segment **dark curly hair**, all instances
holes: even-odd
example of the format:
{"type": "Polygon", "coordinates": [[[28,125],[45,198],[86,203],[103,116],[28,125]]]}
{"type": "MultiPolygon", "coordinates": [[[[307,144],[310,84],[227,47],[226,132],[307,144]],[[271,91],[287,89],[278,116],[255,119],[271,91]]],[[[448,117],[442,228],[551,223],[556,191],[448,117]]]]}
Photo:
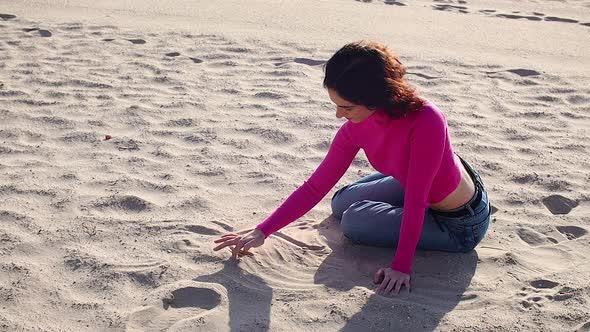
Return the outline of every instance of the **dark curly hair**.
{"type": "Polygon", "coordinates": [[[396,55],[381,43],[369,41],[360,41],[346,44],[332,56],[324,66],[325,74],[323,85],[326,88],[335,90],[339,96],[355,104],[363,105],[370,109],[378,109],[382,110],[392,117],[397,118],[405,116],[408,112],[417,111],[422,107],[425,101],[417,95],[416,91],[403,77],[406,71],[396,55]]]}

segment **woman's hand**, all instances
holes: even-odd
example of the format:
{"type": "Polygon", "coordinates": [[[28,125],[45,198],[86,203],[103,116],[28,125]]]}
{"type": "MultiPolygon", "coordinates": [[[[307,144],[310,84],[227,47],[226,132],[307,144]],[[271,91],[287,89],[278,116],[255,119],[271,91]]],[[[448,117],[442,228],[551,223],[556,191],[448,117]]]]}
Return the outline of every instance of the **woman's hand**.
{"type": "Polygon", "coordinates": [[[381,294],[389,294],[393,289],[395,294],[398,294],[402,286],[405,286],[410,292],[410,275],[394,270],[391,268],[380,268],[375,274],[373,278],[373,282],[381,285],[377,288],[377,292],[381,294]]]}
{"type": "Polygon", "coordinates": [[[232,253],[232,257],[236,258],[243,255],[252,254],[248,252],[249,248],[258,247],[264,244],[265,239],[265,235],[259,229],[255,229],[244,236],[232,233],[222,235],[222,237],[214,241],[216,243],[222,243],[212,250],[217,251],[226,247],[231,246],[232,253]]]}

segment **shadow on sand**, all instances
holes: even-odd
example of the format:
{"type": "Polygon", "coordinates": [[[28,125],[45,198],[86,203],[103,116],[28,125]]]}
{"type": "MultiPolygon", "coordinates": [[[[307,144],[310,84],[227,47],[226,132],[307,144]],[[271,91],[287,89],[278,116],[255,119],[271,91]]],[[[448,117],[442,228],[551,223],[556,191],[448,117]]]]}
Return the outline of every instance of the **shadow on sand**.
{"type": "Polygon", "coordinates": [[[372,281],[373,274],[381,267],[388,267],[394,254],[394,249],[368,247],[354,244],[344,237],[340,230],[339,220],[329,217],[320,223],[318,230],[332,251],[320,265],[314,277],[314,282],[339,291],[349,291],[356,287],[367,288],[366,294],[371,294],[360,311],[348,319],[341,331],[434,331],[443,317],[461,302],[473,300],[475,295],[464,294],[473,277],[478,259],[477,253],[473,251],[469,253],[454,253],[418,251],[415,257],[411,282],[411,293],[404,289],[398,296],[385,297],[372,291],[376,288],[372,281]]]}
{"type": "Polygon", "coordinates": [[[240,268],[236,260],[230,259],[224,262],[224,268],[221,270],[209,275],[200,276],[194,279],[196,281],[214,283],[224,286],[227,291],[229,306],[229,323],[230,331],[254,331],[261,332],[269,330],[271,302],[272,300],[272,289],[259,277],[246,272],[240,268]]]}
{"type": "MultiPolygon", "coordinates": [[[[340,331],[433,331],[438,327],[443,317],[461,303],[467,304],[477,296],[465,293],[473,277],[478,259],[477,253],[473,251],[468,254],[420,251],[416,252],[411,283],[412,291],[403,290],[399,295],[387,297],[375,293],[372,278],[378,268],[389,266],[395,249],[369,247],[354,244],[344,237],[340,230],[339,220],[329,217],[314,227],[319,231],[322,244],[327,244],[331,251],[320,264],[314,276],[314,283],[323,285],[331,289],[343,292],[353,292],[368,299],[359,312],[347,319],[345,325],[340,331]]],[[[229,303],[229,319],[230,331],[269,331],[270,313],[273,295],[273,289],[260,277],[244,271],[234,259],[224,262],[223,269],[212,274],[198,277],[194,281],[215,283],[223,286],[227,291],[229,303]]],[[[296,246],[302,246],[303,243],[288,236],[281,237],[296,246]]],[[[310,249],[314,246],[304,245],[310,249]]]]}

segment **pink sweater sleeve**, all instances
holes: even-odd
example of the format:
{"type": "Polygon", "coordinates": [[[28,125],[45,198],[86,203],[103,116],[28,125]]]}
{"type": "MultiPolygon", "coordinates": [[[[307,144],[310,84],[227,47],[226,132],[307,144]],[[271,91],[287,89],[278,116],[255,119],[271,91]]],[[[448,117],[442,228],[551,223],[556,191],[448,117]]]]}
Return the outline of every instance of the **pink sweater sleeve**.
{"type": "Polygon", "coordinates": [[[429,205],[427,200],[433,180],[440,166],[445,148],[447,130],[446,121],[443,114],[439,112],[425,112],[423,118],[418,119],[411,131],[409,139],[410,149],[408,169],[405,189],[404,208],[398,246],[392,263],[391,268],[404,273],[410,273],[416,248],[421,234],[426,209],[429,205]]]}
{"type": "Polygon", "coordinates": [[[349,137],[348,128],[349,123],[345,123],[337,133],[333,141],[325,158],[308,180],[299,187],[265,220],[257,226],[267,237],[278,230],[299,218],[310,210],[325,196],[344,174],[359,150],[359,147],[354,145],[349,137]]]}

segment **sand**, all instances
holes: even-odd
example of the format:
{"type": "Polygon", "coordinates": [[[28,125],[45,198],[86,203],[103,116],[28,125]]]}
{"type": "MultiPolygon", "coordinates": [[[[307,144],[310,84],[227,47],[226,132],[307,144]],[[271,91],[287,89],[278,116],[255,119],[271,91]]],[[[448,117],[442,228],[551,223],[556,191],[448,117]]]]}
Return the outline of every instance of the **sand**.
{"type": "MultiPolygon", "coordinates": [[[[0,2],[0,331],[590,331],[590,200],[590,4],[586,1],[368,1],[337,0],[275,1],[59,1],[0,2]],[[213,252],[214,239],[229,231],[247,232],[272,212],[318,166],[340,124],[322,83],[322,65],[342,44],[363,38],[382,40],[398,53],[408,68],[408,80],[447,115],[455,149],[476,167],[489,191],[494,213],[488,234],[474,252],[464,254],[418,251],[415,259],[411,292],[388,298],[375,293],[370,277],[378,268],[389,265],[394,250],[354,246],[341,235],[337,221],[330,214],[329,195],[307,215],[270,237],[251,257],[231,261],[229,251],[213,252]]],[[[362,152],[333,191],[373,171],[362,152]]]]}

